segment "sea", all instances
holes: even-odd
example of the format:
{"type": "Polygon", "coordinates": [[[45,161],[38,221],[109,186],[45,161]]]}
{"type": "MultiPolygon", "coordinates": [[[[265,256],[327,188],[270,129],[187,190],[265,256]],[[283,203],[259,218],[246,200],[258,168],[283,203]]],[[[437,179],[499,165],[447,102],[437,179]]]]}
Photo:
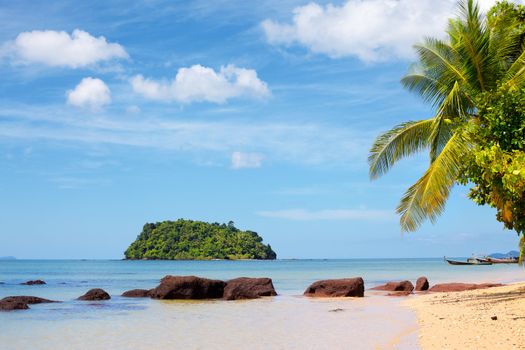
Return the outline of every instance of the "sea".
{"type": "Polygon", "coordinates": [[[419,349],[417,320],[415,312],[403,305],[403,300],[418,296],[394,297],[366,290],[377,285],[396,280],[410,280],[414,283],[419,276],[426,276],[432,284],[446,282],[493,282],[508,283],[525,281],[525,269],[517,265],[465,266],[451,266],[439,258],[422,259],[277,260],[271,261],[140,261],[114,260],[0,260],[0,298],[15,295],[30,295],[61,301],[60,303],[30,305],[30,309],[0,313],[0,350],[29,349],[33,350],[84,349],[301,349],[419,349]],[[226,280],[238,277],[271,277],[278,296],[254,300],[232,301],[215,300],[199,301],[172,301],[126,298],[120,296],[124,291],[137,288],[148,289],[157,286],[160,279],[167,275],[190,275],[226,280]],[[319,299],[307,298],[302,295],[307,286],[318,279],[361,277],[365,279],[365,298],[319,299]],[[78,301],[76,298],[92,288],[102,288],[112,296],[111,300],[95,302],[78,301]],[[43,279],[48,284],[28,286],[19,283],[36,279],[43,279]]]}

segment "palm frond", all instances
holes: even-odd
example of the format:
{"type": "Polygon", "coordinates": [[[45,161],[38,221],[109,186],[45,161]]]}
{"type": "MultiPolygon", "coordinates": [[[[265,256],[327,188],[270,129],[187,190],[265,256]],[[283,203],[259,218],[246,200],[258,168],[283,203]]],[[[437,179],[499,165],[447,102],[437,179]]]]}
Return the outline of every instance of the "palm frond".
{"type": "Polygon", "coordinates": [[[425,38],[424,42],[415,46],[421,65],[426,68],[427,72],[431,73],[439,79],[445,86],[452,86],[455,81],[459,81],[463,83],[469,83],[461,69],[461,58],[454,48],[447,43],[441,40],[433,38],[425,38]]]}
{"type": "Polygon", "coordinates": [[[410,91],[419,93],[418,94],[422,97],[424,101],[428,102],[436,106],[440,104],[447,95],[447,87],[442,84],[439,80],[434,77],[429,75],[419,65],[413,65],[405,76],[401,80],[402,85],[410,91]]]}
{"type": "Polygon", "coordinates": [[[434,222],[444,209],[446,201],[459,173],[462,160],[468,150],[469,144],[466,137],[463,133],[456,132],[450,139],[436,159],[421,178],[407,190],[400,203],[397,209],[397,213],[401,215],[400,222],[402,230],[408,232],[415,231],[427,218],[434,222]]]}
{"type": "Polygon", "coordinates": [[[376,179],[385,173],[400,159],[425,149],[429,144],[429,140],[432,130],[433,119],[428,119],[419,121],[412,121],[401,124],[382,134],[376,139],[370,150],[370,154],[368,159],[369,163],[369,172],[371,179],[376,179]]]}

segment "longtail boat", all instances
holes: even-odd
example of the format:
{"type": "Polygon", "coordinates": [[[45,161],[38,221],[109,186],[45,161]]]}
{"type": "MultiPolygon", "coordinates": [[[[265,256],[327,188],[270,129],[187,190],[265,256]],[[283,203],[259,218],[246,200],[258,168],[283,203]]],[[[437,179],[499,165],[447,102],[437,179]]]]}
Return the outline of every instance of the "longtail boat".
{"type": "Polygon", "coordinates": [[[502,264],[517,263],[519,262],[519,258],[518,257],[498,258],[484,257],[486,258],[480,259],[480,260],[492,263],[493,264],[502,264]]]}
{"type": "Polygon", "coordinates": [[[468,261],[461,261],[448,259],[445,257],[444,256],[444,260],[450,264],[453,265],[491,265],[494,263],[487,261],[485,261],[481,259],[477,258],[470,258],[466,260],[468,261]]]}

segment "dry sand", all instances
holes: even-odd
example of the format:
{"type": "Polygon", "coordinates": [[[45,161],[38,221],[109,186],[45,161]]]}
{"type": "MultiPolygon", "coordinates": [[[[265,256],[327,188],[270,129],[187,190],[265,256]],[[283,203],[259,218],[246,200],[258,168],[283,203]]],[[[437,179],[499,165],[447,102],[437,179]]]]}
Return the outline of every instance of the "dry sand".
{"type": "Polygon", "coordinates": [[[419,333],[419,342],[422,350],[439,349],[474,349],[478,350],[487,349],[494,350],[525,349],[525,282],[506,286],[480,290],[445,293],[432,293],[411,297],[404,303],[416,311],[420,328],[419,333]],[[497,320],[490,319],[496,315],[497,320]]]}

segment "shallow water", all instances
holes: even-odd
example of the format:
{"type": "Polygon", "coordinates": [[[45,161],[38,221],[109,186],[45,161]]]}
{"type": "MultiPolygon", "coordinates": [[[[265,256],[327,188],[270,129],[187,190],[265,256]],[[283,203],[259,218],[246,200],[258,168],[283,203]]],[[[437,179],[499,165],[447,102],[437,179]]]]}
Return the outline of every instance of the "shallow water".
{"type": "Polygon", "coordinates": [[[363,276],[367,288],[390,280],[409,279],[413,281],[421,275],[426,275],[432,283],[448,281],[499,282],[525,281],[525,270],[516,265],[470,266],[451,266],[438,259],[366,259],[358,260],[214,261],[0,261],[0,296],[17,295],[32,295],[65,301],[57,304],[30,305],[30,310],[0,313],[0,349],[205,349],[417,349],[416,319],[413,312],[398,305],[402,299],[368,294],[366,298],[332,299],[308,299],[300,295],[311,282],[319,279],[363,276]],[[162,301],[146,299],[129,299],[118,296],[127,289],[154,287],[163,276],[168,274],[189,275],[226,279],[243,276],[253,277],[262,276],[272,278],[279,297],[248,301],[162,301]],[[106,289],[112,296],[112,300],[101,302],[83,302],[73,300],[89,289],[94,287],[106,289]],[[18,283],[37,278],[45,280],[48,284],[40,286],[23,286],[18,283]]]}

